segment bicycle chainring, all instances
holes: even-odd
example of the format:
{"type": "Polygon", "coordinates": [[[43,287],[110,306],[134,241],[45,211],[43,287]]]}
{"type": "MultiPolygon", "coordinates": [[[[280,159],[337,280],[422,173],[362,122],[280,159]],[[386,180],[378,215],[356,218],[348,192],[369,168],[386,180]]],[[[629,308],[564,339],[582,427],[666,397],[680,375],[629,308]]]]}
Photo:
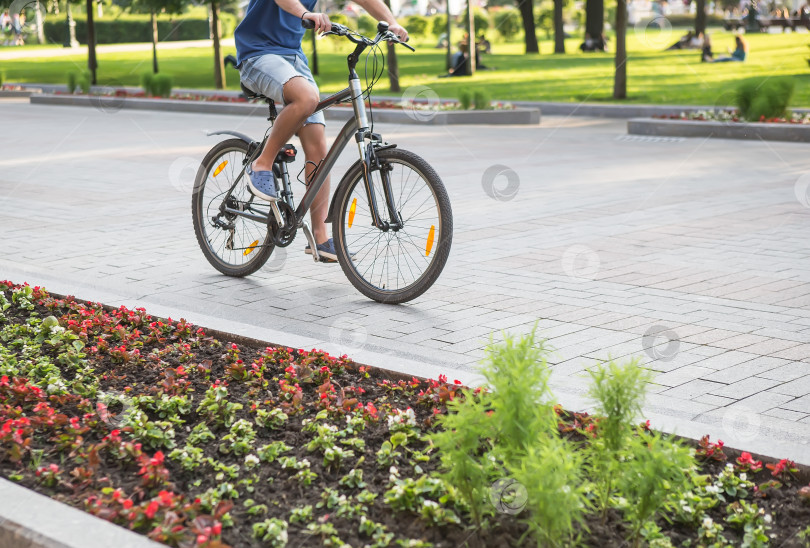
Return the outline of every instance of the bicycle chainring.
{"type": "Polygon", "coordinates": [[[272,214],[270,216],[270,228],[274,236],[274,244],[279,247],[286,247],[292,242],[296,234],[297,228],[295,218],[295,212],[286,202],[279,200],[277,203],[285,222],[285,228],[279,229],[278,225],[272,214]]]}

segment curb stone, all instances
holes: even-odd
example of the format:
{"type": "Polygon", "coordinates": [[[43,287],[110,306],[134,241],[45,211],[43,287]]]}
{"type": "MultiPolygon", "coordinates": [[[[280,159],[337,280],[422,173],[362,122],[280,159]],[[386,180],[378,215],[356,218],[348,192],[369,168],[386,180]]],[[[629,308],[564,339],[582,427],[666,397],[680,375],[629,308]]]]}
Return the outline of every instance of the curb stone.
{"type": "Polygon", "coordinates": [[[130,548],[158,548],[164,545],[154,542],[146,537],[30,490],[0,477],[0,548],[109,548],[115,546],[130,548]]]}
{"type": "MultiPolygon", "coordinates": [[[[91,106],[112,112],[122,109],[145,110],[234,115],[259,115],[266,117],[268,108],[264,102],[250,103],[235,103],[125,97],[43,94],[30,95],[31,104],[40,104],[70,106],[91,106]]],[[[461,124],[485,124],[536,125],[540,123],[540,109],[525,109],[481,111],[425,111],[423,117],[420,110],[415,113],[401,109],[373,109],[373,119],[378,122],[385,123],[440,125],[461,124]]],[[[353,114],[352,107],[332,107],[323,112],[327,120],[348,120],[353,114]]]]}
{"type": "Polygon", "coordinates": [[[803,124],[773,123],[757,123],[675,120],[663,120],[643,118],[634,118],[627,121],[627,134],[642,135],[688,137],[709,137],[731,139],[762,140],[796,142],[810,142],[810,125],[803,124]]]}

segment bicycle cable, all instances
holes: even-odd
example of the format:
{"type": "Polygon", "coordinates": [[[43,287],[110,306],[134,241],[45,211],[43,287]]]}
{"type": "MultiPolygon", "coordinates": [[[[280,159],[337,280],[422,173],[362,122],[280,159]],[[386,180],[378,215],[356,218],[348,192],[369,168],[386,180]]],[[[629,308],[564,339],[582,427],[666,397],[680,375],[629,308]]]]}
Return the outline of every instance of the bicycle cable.
{"type": "Polygon", "coordinates": [[[366,56],[364,68],[364,76],[366,83],[366,89],[363,95],[364,99],[369,99],[369,108],[368,108],[370,123],[370,131],[373,132],[374,125],[373,114],[373,107],[371,97],[371,93],[375,84],[381,77],[385,69],[385,58],[378,43],[375,43],[369,50],[366,56]],[[372,69],[371,82],[369,82],[368,70],[369,66],[369,58],[373,52],[372,69]],[[381,68],[378,76],[377,71],[378,64],[381,68]],[[378,61],[377,55],[379,51],[381,61],[378,61]]]}

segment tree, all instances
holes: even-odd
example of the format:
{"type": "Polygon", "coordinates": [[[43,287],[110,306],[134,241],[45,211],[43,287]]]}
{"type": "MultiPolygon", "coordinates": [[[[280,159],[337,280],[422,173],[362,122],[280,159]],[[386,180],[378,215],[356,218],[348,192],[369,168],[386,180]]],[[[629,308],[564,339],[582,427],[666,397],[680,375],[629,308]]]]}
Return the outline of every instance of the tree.
{"type": "Polygon", "coordinates": [[[522,16],[525,42],[525,53],[539,53],[539,46],[537,41],[534,17],[534,11],[533,0],[518,0],[518,7],[522,16]]]}
{"type": "Polygon", "coordinates": [[[586,0],[585,11],[586,16],[585,25],[585,31],[592,39],[597,40],[601,37],[604,31],[604,0],[586,0]]]}
{"type": "Polygon", "coordinates": [[[159,73],[157,53],[158,33],[157,17],[158,13],[179,14],[184,10],[186,4],[186,0],[127,0],[126,5],[119,0],[119,4],[127,8],[132,12],[145,13],[149,13],[150,15],[153,58],[153,73],[159,73]]]}
{"type": "Polygon", "coordinates": [[[618,99],[622,99],[626,98],[627,78],[626,66],[627,62],[626,41],[627,11],[627,7],[626,0],[617,0],[617,5],[615,25],[616,37],[615,72],[613,98],[618,99]]]}
{"type": "MultiPolygon", "coordinates": [[[[398,65],[397,53],[395,48],[396,44],[392,43],[387,43],[388,63],[388,68],[390,91],[395,92],[400,92],[398,65]]],[[[390,0],[384,0],[385,5],[390,9],[391,7],[390,0]]]]}
{"type": "Polygon", "coordinates": [[[698,35],[705,33],[706,27],[706,4],[705,0],[695,0],[696,2],[695,34],[698,35]]]}
{"type": "Polygon", "coordinates": [[[558,53],[565,54],[565,34],[563,26],[563,8],[564,0],[554,0],[554,22],[555,46],[554,53],[558,53]]]}

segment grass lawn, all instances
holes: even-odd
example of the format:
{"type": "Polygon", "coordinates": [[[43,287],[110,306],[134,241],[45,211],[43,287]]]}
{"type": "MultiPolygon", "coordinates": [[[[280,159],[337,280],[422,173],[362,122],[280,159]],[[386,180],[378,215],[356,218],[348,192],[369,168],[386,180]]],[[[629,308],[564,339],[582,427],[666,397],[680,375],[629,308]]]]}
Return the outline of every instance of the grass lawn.
{"type": "MultiPolygon", "coordinates": [[[[628,102],[636,103],[725,105],[731,103],[736,85],[748,79],[772,76],[791,76],[797,79],[792,107],[810,107],[810,70],[806,61],[810,36],[806,33],[774,34],[754,34],[747,36],[750,47],[749,59],[744,63],[707,64],[699,62],[699,51],[661,51],[682,34],[678,28],[671,32],[636,32],[631,28],[628,35],[628,102]]],[[[541,41],[541,55],[523,55],[521,43],[493,44],[493,54],[484,56],[483,62],[496,70],[479,71],[473,78],[438,78],[444,70],[445,50],[432,48],[434,41],[423,41],[415,54],[400,47],[399,58],[402,87],[427,85],[444,98],[456,97],[462,89],[485,90],[493,99],[506,100],[582,101],[595,102],[611,101],[614,64],[612,53],[582,54],[578,49],[580,38],[573,38],[566,41],[567,55],[552,55],[553,44],[547,40],[541,41]]],[[[203,47],[159,52],[160,69],[173,76],[175,87],[213,88],[212,52],[203,47]]],[[[64,83],[68,72],[81,69],[87,64],[85,56],[2,61],[7,81],[43,83],[64,83]]],[[[101,54],[99,61],[99,79],[101,84],[118,85],[139,85],[140,74],[151,69],[151,51],[101,54]]],[[[322,91],[335,91],[346,86],[345,56],[350,48],[333,37],[319,41],[320,84],[322,91]]],[[[732,33],[714,32],[712,36],[716,54],[723,53],[734,44],[732,33]]],[[[390,95],[387,79],[382,79],[375,88],[375,94],[390,95]]],[[[229,89],[237,89],[236,73],[229,69],[229,89]]],[[[304,50],[309,54],[311,50],[308,43],[304,50]]]]}

